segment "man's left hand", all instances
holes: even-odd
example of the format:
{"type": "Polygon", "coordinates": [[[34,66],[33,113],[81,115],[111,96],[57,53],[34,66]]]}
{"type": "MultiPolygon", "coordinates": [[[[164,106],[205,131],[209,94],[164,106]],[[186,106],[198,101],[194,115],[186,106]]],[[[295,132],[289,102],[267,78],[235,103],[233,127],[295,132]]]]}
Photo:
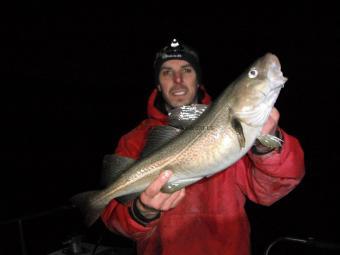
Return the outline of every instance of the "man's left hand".
{"type": "Polygon", "coordinates": [[[273,108],[266,123],[264,125],[262,129],[261,134],[265,135],[266,134],[275,135],[278,125],[279,117],[280,119],[280,114],[278,110],[274,107],[273,108]]]}
{"type": "MultiPolygon", "coordinates": [[[[273,108],[268,118],[268,119],[264,125],[261,132],[262,135],[266,135],[267,134],[276,136],[276,130],[277,132],[278,123],[280,115],[278,110],[274,107],[273,108]]],[[[256,141],[254,147],[255,145],[253,152],[256,152],[256,154],[265,154],[270,152],[274,149],[270,148],[269,148],[263,145],[258,141],[256,141]]]]}

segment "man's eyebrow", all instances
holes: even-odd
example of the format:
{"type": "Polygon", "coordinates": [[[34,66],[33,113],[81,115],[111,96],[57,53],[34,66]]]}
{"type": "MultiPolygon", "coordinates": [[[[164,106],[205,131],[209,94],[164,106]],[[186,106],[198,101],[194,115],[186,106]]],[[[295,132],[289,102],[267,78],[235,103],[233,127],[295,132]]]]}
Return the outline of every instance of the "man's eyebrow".
{"type": "Polygon", "coordinates": [[[189,67],[193,68],[194,67],[190,64],[186,64],[180,67],[185,68],[189,67]]]}
{"type": "MultiPolygon", "coordinates": [[[[185,64],[180,67],[182,68],[186,68],[191,67],[192,68],[194,67],[190,64],[185,64]]],[[[168,66],[167,66],[163,66],[163,68],[162,66],[160,70],[166,69],[169,70],[173,68],[168,66]]]]}
{"type": "Polygon", "coordinates": [[[160,68],[162,69],[160,70],[167,69],[168,69],[168,70],[173,68],[165,66],[164,66],[160,68]]]}

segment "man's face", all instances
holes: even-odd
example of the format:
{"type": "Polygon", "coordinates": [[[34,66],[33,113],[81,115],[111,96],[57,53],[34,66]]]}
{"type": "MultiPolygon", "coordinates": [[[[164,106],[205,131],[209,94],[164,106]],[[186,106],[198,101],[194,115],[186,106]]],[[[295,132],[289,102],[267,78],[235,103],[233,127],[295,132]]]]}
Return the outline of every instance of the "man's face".
{"type": "Polygon", "coordinates": [[[162,93],[164,99],[169,106],[173,107],[177,107],[194,103],[196,99],[196,95],[198,86],[197,81],[197,76],[195,70],[187,61],[174,59],[175,60],[169,60],[163,63],[160,70],[159,77],[159,83],[158,88],[162,93]]]}

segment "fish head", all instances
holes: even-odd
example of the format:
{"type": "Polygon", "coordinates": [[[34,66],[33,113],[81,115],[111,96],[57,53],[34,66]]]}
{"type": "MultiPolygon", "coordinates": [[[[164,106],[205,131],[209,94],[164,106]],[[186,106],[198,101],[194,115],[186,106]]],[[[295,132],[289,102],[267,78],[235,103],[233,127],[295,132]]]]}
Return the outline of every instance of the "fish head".
{"type": "Polygon", "coordinates": [[[266,121],[276,101],[281,89],[287,80],[287,78],[283,76],[279,59],[274,54],[268,53],[262,57],[255,61],[234,83],[230,95],[230,102],[229,106],[237,118],[251,126],[258,127],[263,125],[266,121]]]}

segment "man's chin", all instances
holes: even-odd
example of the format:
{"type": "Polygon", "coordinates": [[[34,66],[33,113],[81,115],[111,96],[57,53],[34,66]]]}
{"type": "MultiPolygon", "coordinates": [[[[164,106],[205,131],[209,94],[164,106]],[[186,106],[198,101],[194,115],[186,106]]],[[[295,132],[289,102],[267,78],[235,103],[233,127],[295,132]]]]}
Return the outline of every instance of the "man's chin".
{"type": "Polygon", "coordinates": [[[171,103],[171,107],[173,108],[180,107],[185,105],[189,105],[190,103],[190,102],[186,100],[187,101],[179,101],[171,103]]]}
{"type": "Polygon", "coordinates": [[[173,100],[170,102],[168,102],[168,105],[172,106],[170,107],[173,108],[180,107],[185,105],[189,105],[195,103],[196,100],[191,100],[187,98],[179,98],[175,100],[173,100]]]}

